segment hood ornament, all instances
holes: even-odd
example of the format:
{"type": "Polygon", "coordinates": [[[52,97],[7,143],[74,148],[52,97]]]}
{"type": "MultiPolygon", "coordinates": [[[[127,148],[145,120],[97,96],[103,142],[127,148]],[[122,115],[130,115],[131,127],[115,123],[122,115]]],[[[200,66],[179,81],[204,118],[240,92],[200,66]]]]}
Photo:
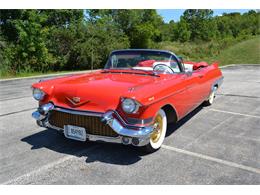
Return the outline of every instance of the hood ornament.
{"type": "Polygon", "coordinates": [[[81,102],[80,103],[81,99],[80,97],[71,97],[73,98],[66,97],[67,100],[74,106],[80,106],[86,103],[90,102],[90,100],[86,100],[81,102]]]}
{"type": "Polygon", "coordinates": [[[73,97],[72,100],[74,103],[79,103],[80,101],[80,97],[73,97]]]}

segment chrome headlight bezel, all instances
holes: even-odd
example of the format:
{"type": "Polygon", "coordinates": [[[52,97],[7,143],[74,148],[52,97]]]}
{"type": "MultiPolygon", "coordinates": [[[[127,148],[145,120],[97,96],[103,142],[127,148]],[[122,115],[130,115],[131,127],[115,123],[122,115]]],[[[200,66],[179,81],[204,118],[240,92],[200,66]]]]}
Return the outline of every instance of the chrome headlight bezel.
{"type": "Polygon", "coordinates": [[[140,105],[136,100],[129,98],[123,98],[121,102],[121,107],[124,112],[128,114],[133,114],[137,113],[137,112],[139,109],[140,105]]]}
{"type": "Polygon", "coordinates": [[[54,104],[51,102],[48,103],[43,105],[38,108],[38,112],[42,115],[47,115],[47,114],[49,111],[54,109],[54,104]]]}
{"type": "Polygon", "coordinates": [[[46,95],[45,92],[44,93],[41,89],[37,88],[33,88],[32,93],[35,100],[39,101],[43,100],[45,95],[46,95]]]}

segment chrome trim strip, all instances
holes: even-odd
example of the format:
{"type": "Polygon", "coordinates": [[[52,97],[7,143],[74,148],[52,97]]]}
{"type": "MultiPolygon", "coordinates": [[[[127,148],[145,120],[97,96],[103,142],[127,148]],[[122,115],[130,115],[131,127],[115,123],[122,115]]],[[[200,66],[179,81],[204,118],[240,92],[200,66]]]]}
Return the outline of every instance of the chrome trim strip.
{"type": "MultiPolygon", "coordinates": [[[[136,146],[143,146],[149,143],[150,139],[150,135],[153,131],[155,127],[151,126],[144,127],[137,129],[133,129],[122,126],[118,119],[114,117],[113,116],[114,111],[110,111],[105,114],[107,120],[108,118],[107,123],[119,136],[115,138],[115,137],[102,136],[98,135],[87,134],[87,138],[91,141],[103,141],[113,143],[123,143],[122,138],[124,137],[128,137],[130,141],[129,142],[130,145],[131,143],[136,146]],[[138,144],[135,145],[132,141],[132,139],[138,139],[138,144]]],[[[64,131],[64,129],[51,125],[48,120],[48,115],[43,119],[42,119],[38,117],[35,118],[39,126],[44,127],[55,129],[59,131],[65,132],[64,131]]],[[[37,111],[36,110],[37,115],[44,116],[37,111]]]]}
{"type": "MultiPolygon", "coordinates": [[[[71,114],[80,115],[89,116],[104,117],[102,116],[106,113],[99,112],[87,111],[83,111],[71,109],[61,107],[57,106],[55,106],[53,110],[54,110],[71,114]]],[[[136,126],[136,124],[130,124],[125,121],[120,115],[117,111],[113,110],[111,110],[123,124],[124,125],[129,128],[133,128],[137,129],[140,128],[145,127],[145,123],[142,122],[146,121],[144,122],[152,122],[152,120],[153,118],[144,119],[140,120],[142,123],[140,126],[136,126]]]]}
{"type": "Polygon", "coordinates": [[[211,93],[215,90],[216,90],[214,87],[217,83],[218,87],[217,91],[223,82],[224,78],[224,76],[221,76],[221,77],[214,81],[212,85],[211,84],[211,88],[206,100],[208,100],[210,96],[211,93]]]}
{"type": "MultiPolygon", "coordinates": [[[[122,142],[122,136],[114,137],[103,136],[97,135],[88,134],[86,135],[88,140],[93,141],[102,141],[110,143],[116,143],[121,144],[122,142]]],[[[131,143],[131,142],[132,141],[128,142],[131,143]]]]}
{"type": "Polygon", "coordinates": [[[181,72],[185,72],[185,70],[181,61],[178,56],[174,53],[168,50],[164,50],[150,49],[123,49],[119,50],[115,50],[110,53],[104,69],[107,69],[108,65],[108,63],[112,54],[119,52],[132,52],[130,51],[136,52],[140,51],[140,52],[144,51],[145,52],[158,52],[171,55],[172,58],[172,55],[175,59],[177,63],[181,70],[181,72]]]}
{"type": "MultiPolygon", "coordinates": [[[[104,122],[108,124],[119,136],[117,138],[104,136],[87,134],[90,141],[102,141],[114,143],[123,143],[122,138],[124,137],[128,137],[128,138],[132,144],[138,146],[142,146],[148,144],[150,140],[150,135],[154,130],[154,125],[140,127],[138,126],[134,126],[126,124],[119,114],[115,111],[112,110],[105,113],[99,113],[87,111],[78,111],[69,109],[65,109],[60,107],[54,107],[53,110],[78,115],[83,115],[100,117],[103,121],[104,122]],[[136,140],[137,138],[138,142],[132,142],[132,138],[136,140]],[[123,126],[122,124],[123,121],[123,126]],[[137,143],[139,144],[134,144],[137,143]]],[[[33,113],[33,116],[36,120],[38,125],[44,127],[46,127],[58,130],[64,132],[64,129],[51,125],[48,120],[49,112],[45,115],[41,115],[38,110],[33,113]]]]}
{"type": "Polygon", "coordinates": [[[220,87],[223,82],[224,78],[224,76],[221,77],[214,82],[213,83],[211,87],[211,93],[214,89],[214,87],[217,83],[219,89],[219,87],[220,87]]]}
{"type": "Polygon", "coordinates": [[[153,117],[148,118],[144,119],[140,119],[127,117],[127,122],[133,124],[138,124],[142,125],[149,124],[153,121],[153,117]]]}
{"type": "Polygon", "coordinates": [[[128,128],[140,129],[141,128],[145,127],[145,125],[136,126],[131,124],[126,123],[124,119],[119,115],[119,113],[113,110],[110,110],[115,114],[116,114],[117,117],[123,124],[124,125],[128,128]]]}
{"type": "MultiPolygon", "coordinates": [[[[116,143],[121,144],[123,143],[122,139],[124,137],[120,135],[117,137],[112,137],[96,135],[90,134],[86,134],[86,138],[90,141],[101,141],[109,143],[116,143]]],[[[51,125],[48,121],[44,121],[46,122],[43,122],[43,127],[51,128],[52,129],[57,130],[64,133],[64,129],[51,125]]],[[[149,138],[140,138],[139,140],[139,144],[134,146],[144,146],[148,144],[149,142],[149,138]]],[[[129,144],[135,145],[132,143],[132,139],[131,137],[127,137],[130,139],[129,144]]]]}
{"type": "Polygon", "coordinates": [[[128,127],[124,127],[117,119],[118,118],[113,117],[113,111],[109,111],[104,114],[104,119],[103,117],[105,123],[109,125],[116,133],[123,136],[134,137],[140,138],[141,137],[150,137],[150,135],[153,131],[154,129],[153,125],[149,126],[141,127],[143,128],[133,129],[128,127]]]}
{"type": "MultiPolygon", "coordinates": [[[[86,132],[86,138],[91,141],[102,141],[112,143],[122,143],[122,136],[114,137],[102,136],[98,135],[88,134],[86,132]]],[[[51,125],[49,122],[47,122],[43,125],[49,128],[54,129],[60,131],[64,133],[64,129],[51,125]]]]}
{"type": "Polygon", "coordinates": [[[55,106],[53,110],[54,110],[67,113],[71,114],[80,115],[91,116],[102,117],[103,113],[96,112],[86,111],[82,111],[70,109],[65,108],[67,109],[61,107],[55,106]]]}
{"type": "Polygon", "coordinates": [[[119,134],[124,136],[135,137],[137,138],[142,137],[150,137],[150,135],[153,131],[154,130],[153,126],[144,127],[138,130],[134,130],[130,129],[127,128],[122,126],[119,122],[119,121],[114,118],[112,122],[110,123],[109,124],[111,128],[119,134]]]}
{"type": "Polygon", "coordinates": [[[32,114],[32,116],[35,120],[39,121],[44,119],[47,117],[43,115],[41,115],[38,111],[34,111],[32,114]]]}

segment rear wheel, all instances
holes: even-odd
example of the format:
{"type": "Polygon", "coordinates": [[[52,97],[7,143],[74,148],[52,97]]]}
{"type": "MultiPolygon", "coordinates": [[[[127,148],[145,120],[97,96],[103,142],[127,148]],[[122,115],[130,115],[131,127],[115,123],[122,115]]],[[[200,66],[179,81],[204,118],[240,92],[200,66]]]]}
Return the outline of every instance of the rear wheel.
{"type": "Polygon", "coordinates": [[[214,87],[208,99],[208,101],[207,99],[204,103],[205,106],[209,106],[213,104],[217,89],[217,86],[214,86],[214,87]]]}
{"type": "Polygon", "coordinates": [[[165,138],[167,126],[167,118],[165,113],[164,110],[160,109],[156,115],[154,122],[154,128],[155,128],[153,132],[150,136],[150,140],[148,144],[142,148],[147,152],[150,153],[154,152],[160,148],[165,138]]]}

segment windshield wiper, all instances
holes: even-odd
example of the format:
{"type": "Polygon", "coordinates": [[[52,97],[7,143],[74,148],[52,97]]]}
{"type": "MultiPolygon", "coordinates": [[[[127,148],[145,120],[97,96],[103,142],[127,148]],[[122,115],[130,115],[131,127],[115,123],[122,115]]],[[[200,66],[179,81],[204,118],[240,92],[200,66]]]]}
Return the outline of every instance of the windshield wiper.
{"type": "Polygon", "coordinates": [[[152,71],[152,72],[148,70],[139,69],[132,67],[131,70],[134,70],[143,72],[149,75],[156,76],[160,77],[159,76],[159,75],[152,71]]]}

